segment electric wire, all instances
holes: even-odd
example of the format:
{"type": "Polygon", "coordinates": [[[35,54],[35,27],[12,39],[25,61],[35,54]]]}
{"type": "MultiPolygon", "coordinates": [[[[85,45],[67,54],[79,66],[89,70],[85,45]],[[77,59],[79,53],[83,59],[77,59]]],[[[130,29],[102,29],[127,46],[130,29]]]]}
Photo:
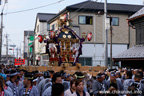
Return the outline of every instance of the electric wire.
{"type": "Polygon", "coordinates": [[[58,3],[60,3],[66,0],[59,0],[59,1],[49,4],[37,7],[28,9],[17,11],[5,13],[4,15],[11,14],[20,13],[30,11],[38,9],[49,6],[54,5],[58,3]]]}

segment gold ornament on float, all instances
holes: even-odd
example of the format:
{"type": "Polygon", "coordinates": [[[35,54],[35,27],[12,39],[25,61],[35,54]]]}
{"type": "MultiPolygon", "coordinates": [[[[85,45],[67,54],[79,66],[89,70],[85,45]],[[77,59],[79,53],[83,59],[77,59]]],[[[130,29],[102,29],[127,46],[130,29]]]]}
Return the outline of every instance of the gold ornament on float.
{"type": "Polygon", "coordinates": [[[63,38],[66,38],[66,35],[63,35],[63,38]]]}
{"type": "Polygon", "coordinates": [[[68,38],[71,38],[71,35],[68,35],[68,38]]]}
{"type": "Polygon", "coordinates": [[[68,34],[68,31],[65,31],[65,34],[68,34]]]}

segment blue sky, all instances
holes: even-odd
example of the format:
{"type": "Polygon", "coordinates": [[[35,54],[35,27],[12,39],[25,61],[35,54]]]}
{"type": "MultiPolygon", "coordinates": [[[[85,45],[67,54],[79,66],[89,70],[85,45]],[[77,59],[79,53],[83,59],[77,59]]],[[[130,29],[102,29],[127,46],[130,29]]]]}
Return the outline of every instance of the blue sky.
{"type": "MultiPolygon", "coordinates": [[[[18,46],[16,47],[20,47],[20,43],[22,43],[24,35],[24,30],[33,30],[34,28],[36,18],[36,14],[40,12],[43,13],[57,13],[61,10],[65,8],[66,6],[74,4],[80,2],[85,1],[87,0],[66,0],[62,2],[61,3],[50,6],[48,6],[44,8],[38,9],[31,11],[22,13],[14,14],[5,15],[4,18],[4,30],[3,34],[7,34],[6,33],[10,35],[9,38],[9,44],[14,44],[18,46]]],[[[23,10],[36,7],[41,6],[48,4],[50,4],[58,1],[60,0],[8,0],[8,4],[6,6],[4,11],[5,13],[9,12],[13,12],[16,11],[23,10]]],[[[116,3],[133,4],[137,4],[142,5],[143,1],[144,0],[106,0],[110,3],[116,3]]],[[[6,40],[3,36],[3,43],[4,45],[6,40]]],[[[5,48],[3,45],[3,54],[5,54],[5,48]]],[[[11,54],[12,52],[13,51],[8,52],[11,54]]],[[[101,0],[98,0],[99,3],[101,0]]],[[[102,0],[102,2],[105,1],[103,0],[102,0]]],[[[1,0],[3,1],[5,0],[1,0]]]]}

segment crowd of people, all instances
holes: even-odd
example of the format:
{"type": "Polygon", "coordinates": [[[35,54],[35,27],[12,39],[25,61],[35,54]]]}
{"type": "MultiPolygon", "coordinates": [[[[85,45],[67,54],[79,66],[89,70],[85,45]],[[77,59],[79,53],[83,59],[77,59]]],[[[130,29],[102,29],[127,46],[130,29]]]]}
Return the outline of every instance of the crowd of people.
{"type": "Polygon", "coordinates": [[[60,72],[56,72],[52,70],[44,71],[46,72],[41,72],[37,71],[29,72],[23,69],[20,69],[20,67],[11,66],[7,66],[1,65],[0,68],[0,96],[144,96],[144,80],[143,75],[144,73],[142,69],[131,69],[121,68],[117,70],[118,69],[108,69],[104,71],[100,71],[96,76],[92,76],[92,75],[86,72],[82,72],[78,71],[73,74],[69,74],[62,70],[60,72]]]}

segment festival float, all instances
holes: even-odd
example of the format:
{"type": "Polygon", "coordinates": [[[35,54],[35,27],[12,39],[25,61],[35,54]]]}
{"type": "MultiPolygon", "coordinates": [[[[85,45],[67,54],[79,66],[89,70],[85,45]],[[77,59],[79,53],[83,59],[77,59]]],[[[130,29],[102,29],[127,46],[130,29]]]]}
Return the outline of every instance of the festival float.
{"type": "MultiPolygon", "coordinates": [[[[69,19],[69,14],[67,13],[68,14],[61,15],[61,17],[57,20],[58,24],[58,29],[54,31],[49,31],[49,32],[48,36],[44,35],[45,36],[39,35],[38,37],[40,44],[43,40],[46,44],[47,42],[46,49],[46,50],[49,56],[49,66],[61,66],[65,67],[70,66],[81,66],[81,64],[79,62],[79,56],[82,55],[82,45],[84,42],[86,38],[80,38],[72,28],[71,29],[72,25],[71,23],[72,21],[73,20],[69,19]]],[[[88,33],[86,37],[88,37],[87,38],[89,42],[92,38],[92,33],[88,33]]]]}

